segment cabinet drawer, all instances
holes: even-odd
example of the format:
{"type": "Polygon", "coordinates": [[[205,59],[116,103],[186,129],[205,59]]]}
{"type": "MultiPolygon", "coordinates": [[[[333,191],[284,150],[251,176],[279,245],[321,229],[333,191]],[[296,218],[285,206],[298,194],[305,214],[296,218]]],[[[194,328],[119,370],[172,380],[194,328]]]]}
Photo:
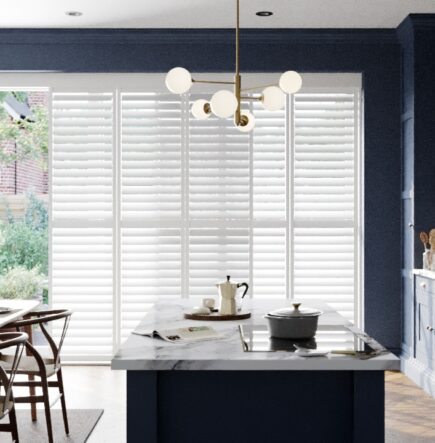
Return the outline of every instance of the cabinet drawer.
{"type": "Polygon", "coordinates": [[[422,300],[427,300],[429,296],[430,299],[435,300],[435,280],[428,278],[420,276],[416,276],[415,283],[416,287],[415,288],[416,292],[417,302],[421,299],[422,300]]]}

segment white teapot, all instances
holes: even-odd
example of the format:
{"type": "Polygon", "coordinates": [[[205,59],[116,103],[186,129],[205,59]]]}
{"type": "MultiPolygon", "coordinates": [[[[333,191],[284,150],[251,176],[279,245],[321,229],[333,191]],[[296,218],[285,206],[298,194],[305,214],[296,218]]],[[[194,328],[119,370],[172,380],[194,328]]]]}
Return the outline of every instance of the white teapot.
{"type": "Polygon", "coordinates": [[[245,290],[241,297],[243,299],[247,292],[249,288],[248,283],[236,283],[230,282],[230,276],[227,276],[227,281],[216,285],[219,291],[220,299],[220,306],[219,313],[222,315],[235,315],[237,312],[237,308],[236,297],[237,289],[243,286],[245,290]]]}

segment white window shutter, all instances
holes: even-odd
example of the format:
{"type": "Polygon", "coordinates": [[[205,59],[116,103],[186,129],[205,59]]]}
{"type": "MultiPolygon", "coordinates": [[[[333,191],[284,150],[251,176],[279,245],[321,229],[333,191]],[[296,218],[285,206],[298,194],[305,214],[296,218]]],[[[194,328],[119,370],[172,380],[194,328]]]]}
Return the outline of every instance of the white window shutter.
{"type": "Polygon", "coordinates": [[[326,86],[318,87],[305,86],[303,91],[288,98],[286,109],[274,112],[265,111],[259,101],[246,102],[243,107],[255,114],[256,128],[249,134],[238,132],[231,119],[210,118],[199,122],[190,115],[190,106],[194,100],[210,96],[199,94],[177,96],[165,93],[122,92],[114,88],[105,93],[88,91],[83,93],[55,92],[52,97],[52,153],[51,270],[53,307],[67,307],[74,311],[63,354],[66,359],[85,360],[108,360],[119,341],[124,339],[158,298],[202,297],[218,295],[215,284],[230,275],[233,280],[250,283],[250,297],[292,299],[308,304],[315,299],[324,300],[350,319],[354,320],[359,281],[359,178],[358,173],[360,88],[326,86]]]}
{"type": "Polygon", "coordinates": [[[285,298],[288,293],[287,288],[287,214],[287,145],[286,140],[287,134],[286,113],[285,109],[273,112],[265,110],[260,102],[254,102],[252,110],[256,120],[256,125],[252,133],[252,184],[253,188],[252,207],[252,263],[251,268],[252,296],[260,298],[285,298]]]}
{"type": "MultiPolygon", "coordinates": [[[[62,354],[68,359],[84,359],[97,360],[112,355],[113,349],[113,165],[113,93],[54,93],[52,99],[52,225],[51,248],[52,289],[51,298],[53,308],[67,308],[74,311],[62,354]]],[[[54,328],[55,335],[62,332],[54,328]]]]}
{"type": "Polygon", "coordinates": [[[322,299],[338,310],[350,320],[354,320],[354,306],[356,274],[355,247],[357,239],[357,215],[355,210],[356,192],[355,186],[356,178],[357,134],[355,128],[358,116],[358,96],[356,92],[300,93],[295,95],[293,107],[293,186],[293,218],[291,222],[293,242],[293,298],[308,302],[314,299],[322,299]]]}
{"type": "Polygon", "coordinates": [[[182,127],[181,122],[182,112],[179,98],[171,94],[126,94],[121,94],[121,268],[120,299],[121,313],[121,339],[125,339],[149,309],[161,296],[179,298],[181,294],[181,236],[182,204],[182,173],[181,169],[182,155],[182,127]]]}

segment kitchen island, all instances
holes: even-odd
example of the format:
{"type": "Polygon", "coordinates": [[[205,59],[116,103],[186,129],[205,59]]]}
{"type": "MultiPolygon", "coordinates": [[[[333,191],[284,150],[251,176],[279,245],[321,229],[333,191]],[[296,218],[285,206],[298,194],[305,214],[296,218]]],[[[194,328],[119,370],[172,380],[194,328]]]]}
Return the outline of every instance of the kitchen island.
{"type": "MultiPolygon", "coordinates": [[[[346,442],[384,442],[384,370],[399,370],[399,359],[387,351],[361,331],[354,330],[381,353],[375,357],[363,360],[349,355],[333,354],[323,357],[301,357],[292,352],[244,352],[239,328],[265,327],[264,313],[291,303],[275,300],[248,302],[243,308],[252,311],[251,319],[234,322],[200,322],[184,319],[183,315],[195,303],[191,300],[175,302],[162,302],[155,305],[137,328],[143,330],[158,330],[207,324],[223,334],[221,339],[187,344],[166,342],[160,339],[131,335],[114,356],[111,369],[127,371],[127,442],[180,443],[261,442],[346,442]]],[[[342,325],[350,326],[344,318],[323,303],[311,302],[309,306],[315,306],[324,312],[319,321],[319,329],[342,325]]],[[[339,348],[341,336],[335,338],[334,348],[339,348]]]]}

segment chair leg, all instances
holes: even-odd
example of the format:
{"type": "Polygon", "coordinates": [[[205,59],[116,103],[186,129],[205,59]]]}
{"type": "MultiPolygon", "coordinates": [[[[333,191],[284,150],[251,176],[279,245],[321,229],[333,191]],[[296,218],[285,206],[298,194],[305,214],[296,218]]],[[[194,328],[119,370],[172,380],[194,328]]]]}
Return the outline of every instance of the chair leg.
{"type": "MultiPolygon", "coordinates": [[[[33,332],[32,327],[33,326],[29,325],[24,327],[24,331],[28,334],[29,338],[28,340],[31,345],[33,342],[33,332]]],[[[32,402],[30,406],[31,410],[31,415],[32,421],[37,421],[37,411],[36,404],[32,402]]],[[[35,387],[31,386],[29,388],[29,392],[30,396],[35,396],[36,392],[35,387]]],[[[28,375],[28,380],[30,381],[34,381],[35,379],[34,375],[28,375]]],[[[26,347],[26,352],[25,350],[27,356],[31,356],[31,354],[27,348],[26,347]]]]}
{"type": "Polygon", "coordinates": [[[65,430],[65,432],[68,436],[69,432],[69,426],[68,422],[66,404],[64,387],[63,382],[62,369],[59,369],[57,373],[57,377],[59,386],[59,390],[61,395],[61,403],[63,418],[65,430]]]}
{"type": "Polygon", "coordinates": [[[19,443],[18,429],[17,424],[15,409],[15,407],[13,407],[9,412],[9,417],[11,428],[12,439],[14,443],[19,443]]]}
{"type": "Polygon", "coordinates": [[[42,391],[44,400],[44,404],[46,420],[47,429],[48,437],[48,442],[50,443],[54,443],[51,416],[50,406],[49,399],[48,385],[46,377],[41,377],[42,387],[42,391]]]}
{"type": "MultiPolygon", "coordinates": [[[[31,415],[32,422],[37,421],[37,412],[36,403],[30,403],[31,415]]],[[[35,387],[31,386],[29,386],[29,393],[31,397],[35,396],[36,394],[36,392],[35,387]]],[[[30,381],[34,381],[35,379],[36,378],[32,375],[28,375],[28,380],[30,381]]]]}

